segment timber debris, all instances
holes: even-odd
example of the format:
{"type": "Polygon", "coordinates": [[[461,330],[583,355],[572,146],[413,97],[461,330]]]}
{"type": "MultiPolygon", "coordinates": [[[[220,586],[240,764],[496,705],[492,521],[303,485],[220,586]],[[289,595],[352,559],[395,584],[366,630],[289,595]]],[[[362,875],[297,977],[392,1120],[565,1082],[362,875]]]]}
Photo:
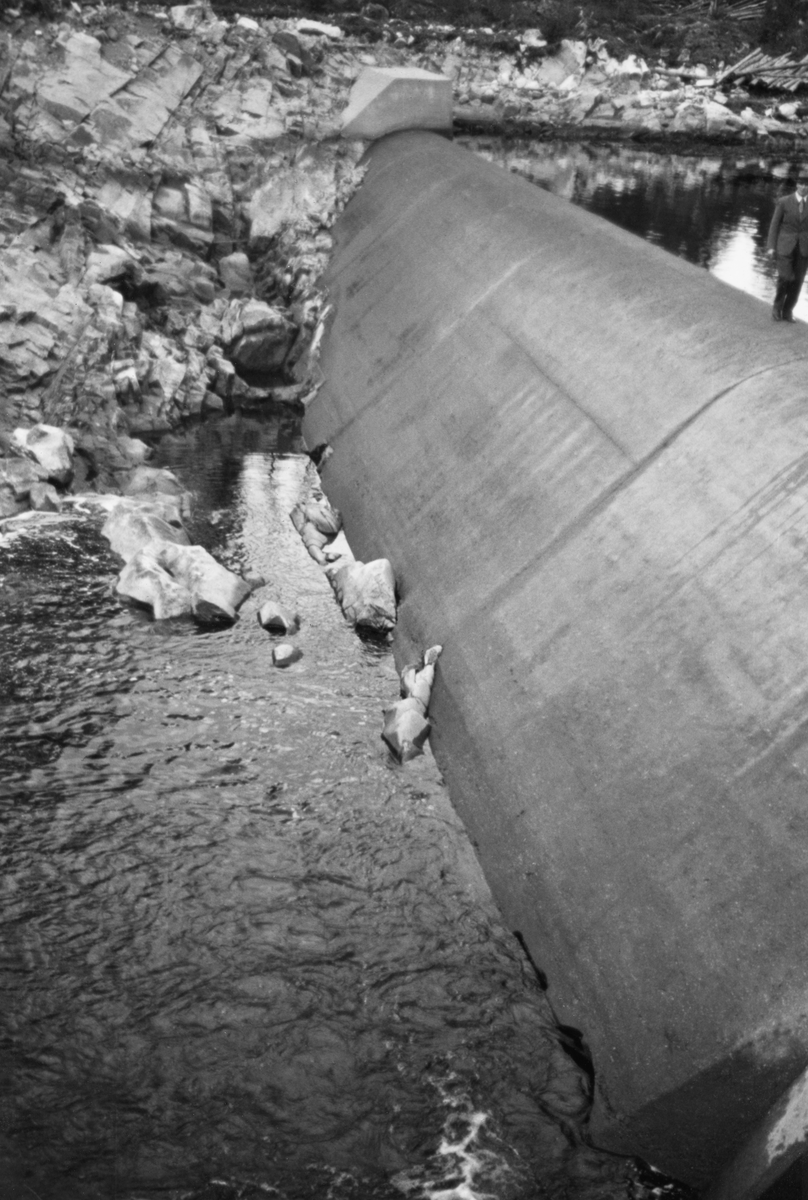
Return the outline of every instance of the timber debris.
{"type": "Polygon", "coordinates": [[[795,92],[799,87],[808,86],[808,55],[796,61],[789,53],[774,57],[765,54],[761,49],[756,49],[717,76],[715,82],[717,86],[730,79],[736,82],[743,81],[746,85],[765,86],[774,89],[795,92]]]}

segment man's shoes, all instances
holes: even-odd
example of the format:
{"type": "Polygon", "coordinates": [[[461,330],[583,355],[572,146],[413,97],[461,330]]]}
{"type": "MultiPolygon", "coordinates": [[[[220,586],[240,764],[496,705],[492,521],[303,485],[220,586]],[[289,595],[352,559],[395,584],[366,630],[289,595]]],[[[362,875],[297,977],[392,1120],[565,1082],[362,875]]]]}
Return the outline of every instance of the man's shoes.
{"type": "Polygon", "coordinates": [[[775,305],[772,310],[772,319],[776,321],[781,321],[783,318],[783,314],[781,308],[775,305]]]}
{"type": "Polygon", "coordinates": [[[791,313],[783,313],[781,319],[787,322],[794,323],[795,319],[791,313]]]}

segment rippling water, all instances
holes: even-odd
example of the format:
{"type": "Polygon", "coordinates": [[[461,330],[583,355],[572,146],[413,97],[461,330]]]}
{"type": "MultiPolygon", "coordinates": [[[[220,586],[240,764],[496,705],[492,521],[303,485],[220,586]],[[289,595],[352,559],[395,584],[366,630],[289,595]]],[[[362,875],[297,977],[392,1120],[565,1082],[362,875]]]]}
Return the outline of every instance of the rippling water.
{"type": "Polygon", "coordinates": [[[100,518],[82,515],[0,545],[0,733],[3,749],[0,771],[0,1055],[3,1199],[76,1200],[252,1200],[259,1197],[472,1200],[477,1197],[625,1197],[627,1164],[586,1151],[575,1133],[586,1103],[586,1077],[558,1044],[545,996],[514,938],[502,927],[431,756],[397,767],[380,742],[380,710],[397,695],[397,678],[388,647],[361,642],[343,621],[323,574],[306,553],[287,517],[311,471],[294,424],[230,418],[164,441],[159,452],[197,494],[194,534],[232,568],[263,574],[268,584],[247,601],[234,628],[202,635],[183,621],[155,624],[120,606],[109,590],[119,566],[99,534],[100,518]],[[284,672],[271,665],[272,640],[256,623],[256,609],[269,595],[300,609],[302,661],[284,672]]]}

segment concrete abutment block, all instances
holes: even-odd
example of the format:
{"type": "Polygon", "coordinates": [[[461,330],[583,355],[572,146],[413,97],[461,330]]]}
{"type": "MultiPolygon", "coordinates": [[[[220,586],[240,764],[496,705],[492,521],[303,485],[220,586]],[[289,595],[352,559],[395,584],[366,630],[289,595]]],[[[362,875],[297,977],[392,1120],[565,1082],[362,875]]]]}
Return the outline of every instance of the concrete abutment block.
{"type": "Polygon", "coordinates": [[[410,129],[418,129],[450,133],[452,128],[452,84],[450,78],[413,67],[381,68],[372,67],[364,69],[352,87],[348,106],[343,115],[341,132],[343,137],[377,139],[393,132],[410,129]]]}

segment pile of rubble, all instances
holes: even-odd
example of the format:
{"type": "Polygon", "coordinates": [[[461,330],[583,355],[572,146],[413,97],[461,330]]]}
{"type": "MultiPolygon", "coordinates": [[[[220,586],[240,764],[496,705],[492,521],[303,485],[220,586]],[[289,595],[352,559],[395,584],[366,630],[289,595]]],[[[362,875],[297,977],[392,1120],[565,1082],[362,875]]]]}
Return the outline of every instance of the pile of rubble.
{"type": "Polygon", "coordinates": [[[674,70],[660,65],[653,66],[633,55],[620,62],[611,57],[601,39],[586,41],[565,41],[554,55],[523,60],[502,55],[496,63],[480,50],[449,56],[443,67],[453,75],[457,100],[455,125],[471,131],[500,131],[525,136],[545,136],[549,130],[581,136],[604,135],[612,138],[697,139],[731,143],[783,139],[790,143],[808,137],[808,105],[772,100],[764,105],[730,77],[727,73],[712,76],[705,65],[674,70]]]}

